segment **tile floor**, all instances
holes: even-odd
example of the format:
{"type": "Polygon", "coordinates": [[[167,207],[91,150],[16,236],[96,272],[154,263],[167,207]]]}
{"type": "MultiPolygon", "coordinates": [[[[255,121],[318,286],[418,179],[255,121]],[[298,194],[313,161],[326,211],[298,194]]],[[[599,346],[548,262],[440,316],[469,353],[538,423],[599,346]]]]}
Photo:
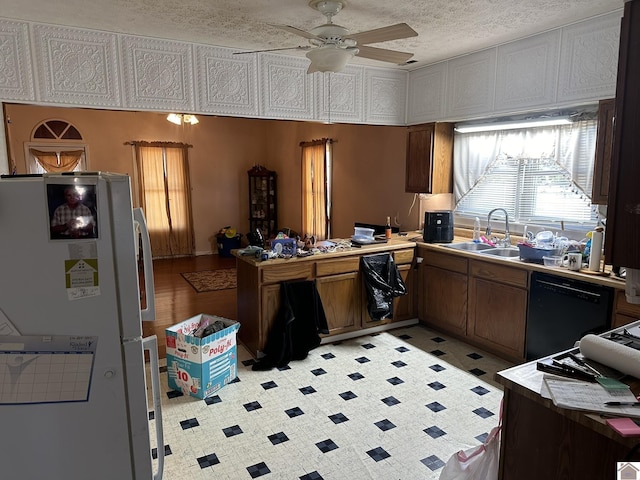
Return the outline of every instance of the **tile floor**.
{"type": "Polygon", "coordinates": [[[317,347],[305,360],[292,362],[286,368],[260,372],[251,371],[253,361],[242,345],[238,345],[238,379],[203,401],[168,389],[166,367],[161,372],[166,480],[199,479],[299,479],[304,480],[437,479],[446,461],[454,452],[479,444],[497,423],[502,392],[493,379],[494,373],[510,366],[507,362],[422,326],[418,325],[317,347]]]}

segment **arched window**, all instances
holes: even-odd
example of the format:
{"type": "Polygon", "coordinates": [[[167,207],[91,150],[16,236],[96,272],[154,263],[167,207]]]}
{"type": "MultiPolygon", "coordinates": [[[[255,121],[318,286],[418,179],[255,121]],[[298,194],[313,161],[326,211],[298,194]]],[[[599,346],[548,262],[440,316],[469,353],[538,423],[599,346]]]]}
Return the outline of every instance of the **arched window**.
{"type": "Polygon", "coordinates": [[[35,173],[83,171],[87,169],[87,149],[81,134],[76,127],[64,120],[51,119],[42,122],[34,128],[31,141],[25,144],[25,156],[29,173],[35,173]]]}

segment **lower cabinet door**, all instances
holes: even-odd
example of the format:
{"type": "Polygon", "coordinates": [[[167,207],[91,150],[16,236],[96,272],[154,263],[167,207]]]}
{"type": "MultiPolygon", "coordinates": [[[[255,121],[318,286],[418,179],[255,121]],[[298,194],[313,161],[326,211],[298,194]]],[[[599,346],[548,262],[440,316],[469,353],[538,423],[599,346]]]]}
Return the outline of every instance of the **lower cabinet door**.
{"type": "Polygon", "coordinates": [[[507,285],[471,276],[469,290],[469,318],[467,332],[471,341],[484,346],[488,349],[514,359],[524,359],[525,338],[527,307],[527,290],[522,288],[507,285]]]}
{"type": "Polygon", "coordinates": [[[422,282],[422,295],[419,299],[418,311],[420,320],[424,323],[433,327],[464,338],[467,332],[467,274],[452,271],[424,264],[421,268],[422,282]]]}
{"type": "Polygon", "coordinates": [[[362,324],[363,328],[369,328],[390,323],[397,321],[411,319],[416,317],[414,305],[414,288],[413,281],[414,275],[410,264],[398,265],[397,267],[407,290],[407,294],[393,299],[393,304],[392,317],[380,320],[372,320],[369,314],[367,306],[367,292],[363,281],[362,290],[362,324]]]}
{"type": "Polygon", "coordinates": [[[321,298],[329,329],[331,335],[352,331],[361,328],[360,315],[361,304],[360,299],[361,294],[360,287],[360,276],[358,272],[354,272],[337,275],[322,277],[316,279],[316,287],[321,298]]]}

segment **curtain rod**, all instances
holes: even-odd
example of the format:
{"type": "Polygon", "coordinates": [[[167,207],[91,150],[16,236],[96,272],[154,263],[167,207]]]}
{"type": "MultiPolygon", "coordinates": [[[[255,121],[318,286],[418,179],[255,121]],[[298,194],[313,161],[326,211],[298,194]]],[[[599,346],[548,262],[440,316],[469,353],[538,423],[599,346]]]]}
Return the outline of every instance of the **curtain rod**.
{"type": "Polygon", "coordinates": [[[335,140],[328,138],[323,138],[321,139],[314,140],[307,142],[300,142],[299,146],[303,147],[306,146],[311,146],[329,143],[329,144],[336,143],[337,143],[337,140],[335,140]]]}
{"type": "Polygon", "coordinates": [[[192,145],[178,142],[163,142],[157,141],[153,142],[141,141],[131,141],[129,142],[125,142],[124,145],[142,146],[155,147],[183,147],[192,148],[192,145]]]}

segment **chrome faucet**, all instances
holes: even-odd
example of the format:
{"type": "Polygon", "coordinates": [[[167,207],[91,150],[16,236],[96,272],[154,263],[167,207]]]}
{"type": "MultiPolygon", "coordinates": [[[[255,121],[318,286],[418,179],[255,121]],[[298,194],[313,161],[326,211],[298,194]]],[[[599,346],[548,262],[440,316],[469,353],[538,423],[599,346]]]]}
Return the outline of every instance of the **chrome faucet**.
{"type": "Polygon", "coordinates": [[[491,236],[491,218],[493,213],[497,211],[502,211],[505,216],[505,235],[501,243],[504,246],[511,246],[508,215],[507,211],[503,208],[495,208],[488,213],[487,222],[486,235],[489,239],[491,236]]]}

